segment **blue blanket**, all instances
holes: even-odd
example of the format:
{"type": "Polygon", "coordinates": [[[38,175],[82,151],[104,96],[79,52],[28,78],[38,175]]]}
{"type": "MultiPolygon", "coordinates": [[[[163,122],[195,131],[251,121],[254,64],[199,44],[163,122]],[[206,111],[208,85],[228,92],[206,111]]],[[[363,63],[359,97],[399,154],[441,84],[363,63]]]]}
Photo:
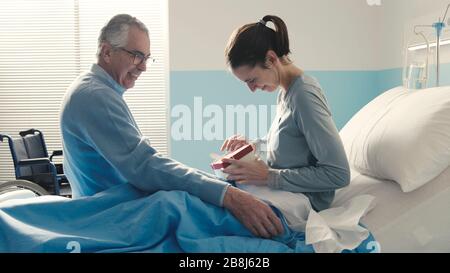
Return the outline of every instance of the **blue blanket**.
{"type": "MultiPolygon", "coordinates": [[[[273,208],[283,221],[285,231],[283,235],[270,240],[255,237],[227,210],[204,202],[188,193],[179,191],[160,191],[150,195],[142,192],[127,183],[86,198],[72,199],[46,196],[35,198],[0,203],[0,252],[202,252],[206,253],[225,252],[277,253],[282,252],[314,252],[310,245],[305,245],[304,233],[294,232],[287,227],[285,220],[278,211],[273,208]]],[[[371,235],[359,247],[348,252],[371,252],[368,243],[375,240],[371,235]]]]}

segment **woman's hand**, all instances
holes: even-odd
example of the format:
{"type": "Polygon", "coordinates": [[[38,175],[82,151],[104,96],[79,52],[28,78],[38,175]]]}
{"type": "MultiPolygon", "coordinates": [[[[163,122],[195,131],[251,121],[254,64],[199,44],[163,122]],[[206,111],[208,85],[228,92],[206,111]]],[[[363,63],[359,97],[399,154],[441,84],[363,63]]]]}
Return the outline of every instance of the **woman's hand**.
{"type": "Polygon", "coordinates": [[[232,165],[222,171],[230,175],[226,178],[229,180],[233,180],[239,183],[251,184],[252,185],[262,186],[267,185],[267,181],[269,172],[269,169],[265,162],[260,159],[259,158],[253,161],[242,161],[231,159],[225,158],[221,160],[227,163],[231,163],[232,165]]]}
{"type": "Polygon", "coordinates": [[[221,147],[220,151],[229,151],[231,152],[236,150],[250,143],[245,139],[245,137],[241,135],[234,135],[225,140],[221,147]]]}

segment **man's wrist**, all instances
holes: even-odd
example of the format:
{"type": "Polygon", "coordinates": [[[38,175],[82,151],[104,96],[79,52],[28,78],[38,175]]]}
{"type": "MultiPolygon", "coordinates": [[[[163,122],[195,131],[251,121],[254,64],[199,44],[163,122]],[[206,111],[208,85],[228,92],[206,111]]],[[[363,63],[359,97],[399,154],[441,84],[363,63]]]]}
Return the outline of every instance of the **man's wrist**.
{"type": "Polygon", "coordinates": [[[223,207],[228,208],[230,208],[233,204],[234,203],[233,199],[235,195],[236,191],[238,191],[238,189],[230,185],[230,186],[227,187],[223,200],[223,207]]]}
{"type": "Polygon", "coordinates": [[[221,203],[220,203],[222,207],[226,206],[224,205],[225,201],[225,197],[227,194],[228,188],[232,185],[228,184],[224,187],[224,188],[221,195],[221,203]]]}

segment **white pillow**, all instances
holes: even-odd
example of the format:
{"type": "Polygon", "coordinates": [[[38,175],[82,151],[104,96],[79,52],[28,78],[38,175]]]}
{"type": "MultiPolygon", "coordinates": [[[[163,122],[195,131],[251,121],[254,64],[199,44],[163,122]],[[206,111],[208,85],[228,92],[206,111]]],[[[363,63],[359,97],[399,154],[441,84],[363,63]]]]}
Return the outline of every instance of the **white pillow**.
{"type": "Polygon", "coordinates": [[[396,181],[401,187],[404,192],[410,192],[420,187],[435,178],[449,166],[450,162],[450,87],[445,87],[415,90],[409,90],[402,87],[397,87],[383,93],[360,110],[345,126],[340,133],[349,162],[352,167],[361,173],[378,178],[396,181]]]}

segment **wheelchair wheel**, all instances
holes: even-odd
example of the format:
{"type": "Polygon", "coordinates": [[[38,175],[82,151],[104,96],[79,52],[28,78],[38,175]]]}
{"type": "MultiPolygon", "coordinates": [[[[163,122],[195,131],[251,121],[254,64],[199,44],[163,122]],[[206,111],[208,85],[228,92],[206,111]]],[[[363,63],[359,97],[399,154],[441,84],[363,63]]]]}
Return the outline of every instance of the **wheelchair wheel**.
{"type": "Polygon", "coordinates": [[[25,180],[14,180],[12,181],[0,182],[0,194],[3,193],[23,189],[32,191],[34,193],[39,196],[45,195],[49,195],[49,194],[45,189],[38,185],[32,182],[25,180]]]}

